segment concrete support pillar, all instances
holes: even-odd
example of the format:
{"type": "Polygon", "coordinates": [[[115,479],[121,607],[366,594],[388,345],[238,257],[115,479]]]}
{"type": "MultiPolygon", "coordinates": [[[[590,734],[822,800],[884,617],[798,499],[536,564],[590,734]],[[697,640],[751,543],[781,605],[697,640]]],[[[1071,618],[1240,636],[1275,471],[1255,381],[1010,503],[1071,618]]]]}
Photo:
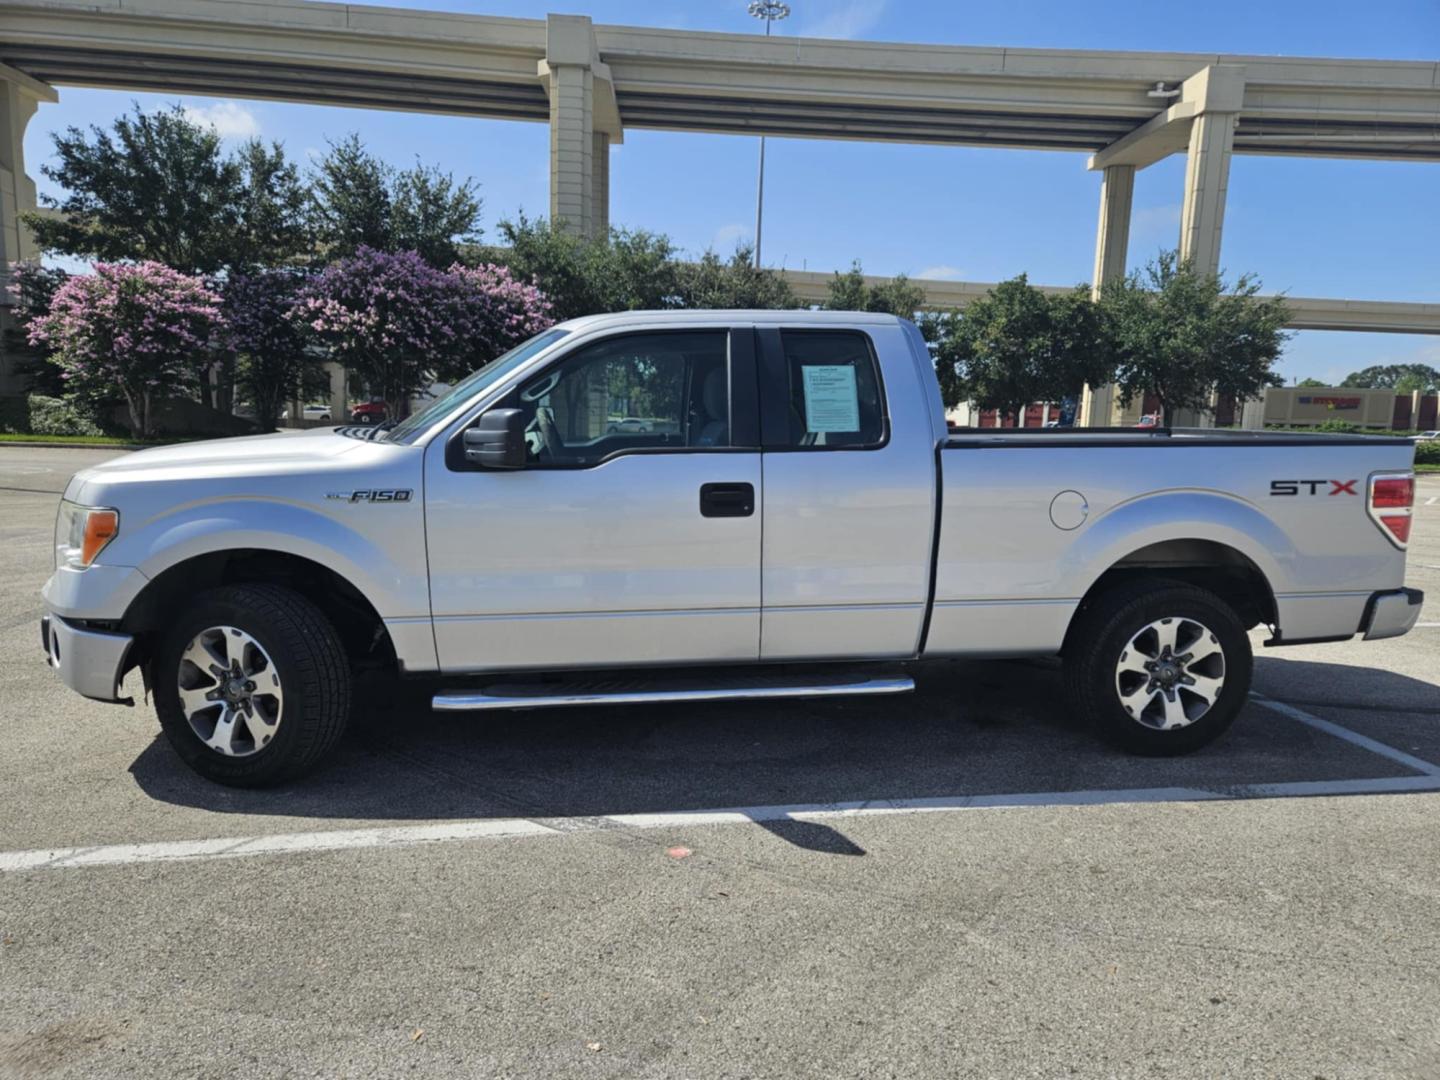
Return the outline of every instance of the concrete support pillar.
{"type": "MultiPolygon", "coordinates": [[[[1130,164],[1106,166],[1103,171],[1091,298],[1098,300],[1105,285],[1125,277],[1126,262],[1134,189],[1135,166],[1130,164]]],[[[1087,384],[1084,388],[1076,422],[1077,426],[1100,427],[1113,425],[1116,402],[1115,388],[1110,385],[1091,387],[1087,384]]]]}
{"type": "MultiPolygon", "coordinates": [[[[0,266],[7,267],[14,262],[36,259],[40,255],[30,234],[19,222],[19,213],[37,210],[36,187],[25,171],[23,143],[26,128],[40,102],[56,102],[58,98],[54,88],[0,63],[0,266]]],[[[8,296],[0,296],[0,303],[8,303],[8,296]]]]}
{"type": "Polygon", "coordinates": [[[329,378],[329,395],[331,422],[338,425],[348,423],[350,418],[348,403],[347,380],[347,369],[336,363],[328,362],[323,366],[329,378]]]}
{"type": "Polygon", "coordinates": [[[1104,286],[1125,276],[1135,177],[1134,165],[1121,164],[1107,167],[1103,170],[1092,289],[1092,297],[1097,299],[1104,286]]]}
{"type": "Polygon", "coordinates": [[[621,127],[609,67],[600,61],[591,22],[587,16],[547,15],[546,58],[537,66],[549,98],[550,140],[550,220],[562,223],[569,232],[585,236],[601,236],[608,230],[609,144],[621,140],[621,127]]]}
{"type": "Polygon", "coordinates": [[[552,65],[550,69],[550,212],[552,221],[562,222],[567,230],[582,235],[590,236],[594,193],[593,75],[588,68],[577,65],[552,65]]]}
{"type": "Polygon", "coordinates": [[[55,102],[59,97],[51,86],[0,63],[0,397],[23,394],[31,381],[17,369],[16,358],[4,344],[14,331],[12,310],[14,299],[9,290],[11,268],[18,262],[37,260],[40,254],[33,237],[19,220],[19,214],[37,209],[36,186],[25,170],[23,142],[26,128],[40,102],[55,102]]]}
{"type": "Polygon", "coordinates": [[[1229,112],[1205,112],[1197,116],[1190,130],[1178,253],[1182,260],[1191,262],[1197,271],[1209,274],[1219,273],[1221,237],[1237,114],[1229,112]]]}
{"type": "Polygon", "coordinates": [[[609,189],[610,151],[609,134],[597,130],[593,135],[590,226],[590,235],[597,237],[607,236],[609,228],[609,189]]]}

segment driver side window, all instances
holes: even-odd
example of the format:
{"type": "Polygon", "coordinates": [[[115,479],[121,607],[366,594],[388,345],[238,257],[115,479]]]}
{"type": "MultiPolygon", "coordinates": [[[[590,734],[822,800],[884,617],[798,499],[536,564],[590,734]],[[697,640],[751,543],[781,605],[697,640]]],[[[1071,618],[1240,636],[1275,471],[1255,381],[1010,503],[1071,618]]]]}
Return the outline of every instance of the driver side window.
{"type": "Polygon", "coordinates": [[[730,447],[728,336],[725,330],[629,334],[583,347],[519,389],[517,404],[524,416],[528,459],[534,465],[591,466],[617,452],[730,447]]]}

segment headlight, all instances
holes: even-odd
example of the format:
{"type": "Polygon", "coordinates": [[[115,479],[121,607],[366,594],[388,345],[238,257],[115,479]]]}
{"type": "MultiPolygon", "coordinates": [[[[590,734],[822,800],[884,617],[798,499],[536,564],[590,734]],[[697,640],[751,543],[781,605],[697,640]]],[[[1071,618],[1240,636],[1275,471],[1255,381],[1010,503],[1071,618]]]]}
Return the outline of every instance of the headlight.
{"type": "Polygon", "coordinates": [[[88,507],[62,500],[57,517],[55,532],[55,564],[57,569],[66,567],[83,569],[91,564],[104,548],[118,533],[119,513],[113,509],[88,507]]]}

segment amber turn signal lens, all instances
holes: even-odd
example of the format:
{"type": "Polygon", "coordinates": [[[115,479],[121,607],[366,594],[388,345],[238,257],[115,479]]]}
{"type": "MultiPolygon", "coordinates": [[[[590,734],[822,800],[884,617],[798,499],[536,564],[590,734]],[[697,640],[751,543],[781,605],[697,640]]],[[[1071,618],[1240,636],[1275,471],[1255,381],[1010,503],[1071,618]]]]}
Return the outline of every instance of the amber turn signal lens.
{"type": "Polygon", "coordinates": [[[118,515],[116,511],[105,509],[90,510],[86,518],[81,551],[81,565],[88,567],[103,549],[118,532],[118,515]]]}

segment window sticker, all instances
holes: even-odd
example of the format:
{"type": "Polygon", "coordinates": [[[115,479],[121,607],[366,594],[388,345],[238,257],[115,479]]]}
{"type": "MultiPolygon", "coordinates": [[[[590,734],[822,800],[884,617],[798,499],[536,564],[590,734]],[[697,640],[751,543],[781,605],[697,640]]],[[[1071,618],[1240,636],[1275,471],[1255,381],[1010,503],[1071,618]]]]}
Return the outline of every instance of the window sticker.
{"type": "Polygon", "coordinates": [[[858,432],[860,428],[859,405],[855,371],[853,365],[802,365],[802,374],[806,416],[807,432],[818,434],[836,432],[858,432]]]}

